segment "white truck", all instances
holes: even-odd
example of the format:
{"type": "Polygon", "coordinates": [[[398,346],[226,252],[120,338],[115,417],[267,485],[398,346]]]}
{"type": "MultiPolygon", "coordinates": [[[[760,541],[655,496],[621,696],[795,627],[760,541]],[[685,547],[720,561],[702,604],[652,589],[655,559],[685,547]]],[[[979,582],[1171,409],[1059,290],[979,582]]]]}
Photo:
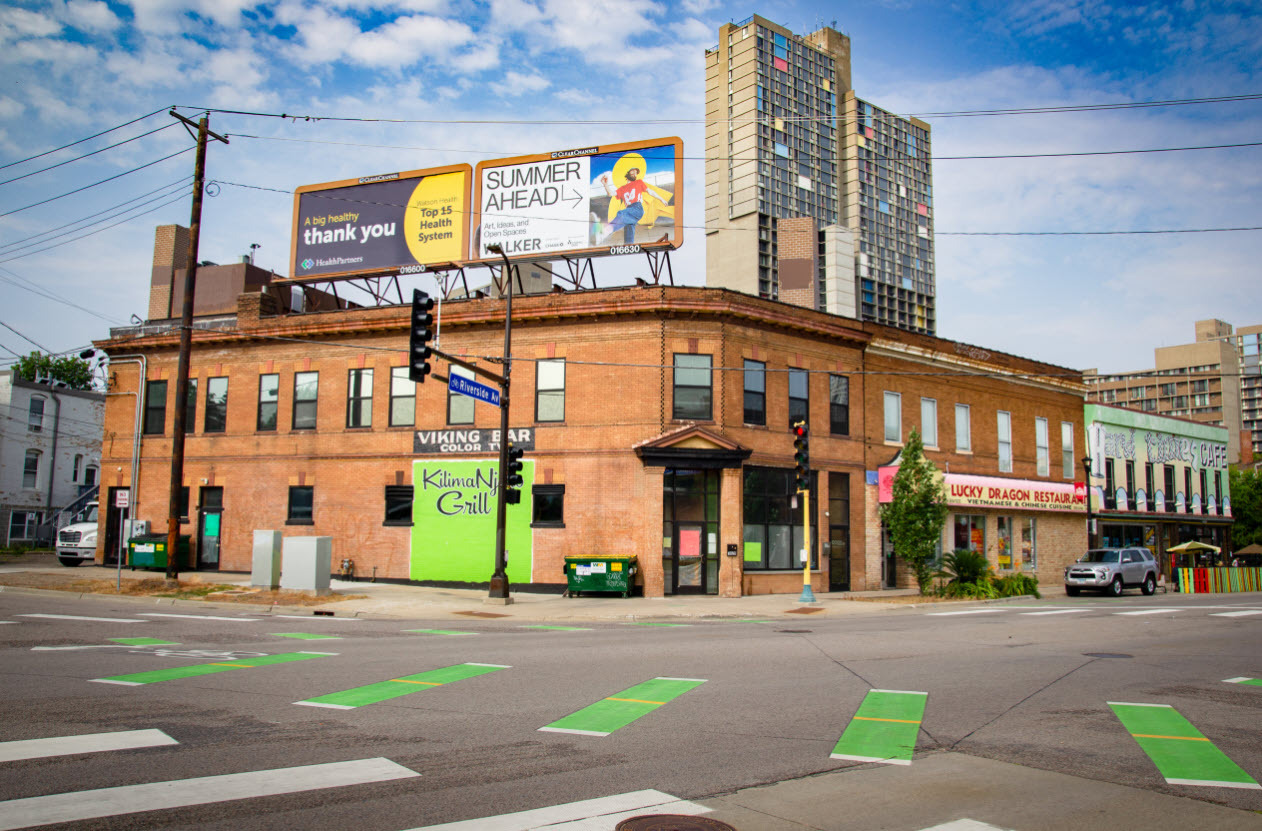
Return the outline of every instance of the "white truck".
{"type": "Polygon", "coordinates": [[[73,523],[62,528],[57,535],[56,551],[59,562],[65,567],[75,567],[84,562],[94,562],[97,545],[98,525],[98,503],[92,502],[87,505],[75,518],[73,523]]]}

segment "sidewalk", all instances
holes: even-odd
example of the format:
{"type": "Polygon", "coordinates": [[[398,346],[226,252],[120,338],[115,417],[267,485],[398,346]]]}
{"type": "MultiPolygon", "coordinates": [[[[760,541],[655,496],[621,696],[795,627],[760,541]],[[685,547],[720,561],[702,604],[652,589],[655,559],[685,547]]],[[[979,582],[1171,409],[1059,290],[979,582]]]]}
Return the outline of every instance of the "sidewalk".
{"type": "MultiPolygon", "coordinates": [[[[799,594],[759,595],[728,599],[712,595],[679,595],[662,598],[624,597],[615,594],[562,597],[560,586],[554,593],[512,592],[510,605],[488,602],[487,589],[436,588],[402,584],[331,580],[333,594],[351,597],[316,605],[294,606],[208,600],[185,600],[127,597],[104,593],[96,595],[135,602],[236,609],[242,611],[266,608],[300,614],[322,612],[344,617],[491,619],[505,617],[544,622],[717,619],[762,619],[797,620],[855,614],[872,614],[920,606],[915,589],[838,593],[816,593],[814,603],[801,603],[799,594]]],[[[0,573],[30,572],[63,577],[69,581],[87,579],[128,581],[161,577],[161,572],[121,570],[121,575],[114,567],[92,566],[69,569],[30,557],[0,567],[0,573]]],[[[249,575],[194,571],[183,576],[200,582],[249,587],[249,575]]],[[[67,591],[1,586],[3,592],[74,595],[67,591]]],[[[956,604],[934,603],[937,607],[956,604]]]]}

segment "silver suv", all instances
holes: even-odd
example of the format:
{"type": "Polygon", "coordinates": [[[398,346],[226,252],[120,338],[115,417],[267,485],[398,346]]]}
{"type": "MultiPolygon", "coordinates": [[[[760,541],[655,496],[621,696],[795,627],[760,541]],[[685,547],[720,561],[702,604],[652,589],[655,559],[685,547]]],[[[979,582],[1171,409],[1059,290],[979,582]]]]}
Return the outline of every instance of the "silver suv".
{"type": "Polygon", "coordinates": [[[1064,580],[1066,595],[1077,596],[1082,589],[1099,590],[1115,597],[1121,596],[1125,588],[1140,587],[1145,595],[1153,595],[1156,590],[1159,567],[1153,555],[1144,547],[1091,549],[1076,562],[1065,569],[1064,580]]]}

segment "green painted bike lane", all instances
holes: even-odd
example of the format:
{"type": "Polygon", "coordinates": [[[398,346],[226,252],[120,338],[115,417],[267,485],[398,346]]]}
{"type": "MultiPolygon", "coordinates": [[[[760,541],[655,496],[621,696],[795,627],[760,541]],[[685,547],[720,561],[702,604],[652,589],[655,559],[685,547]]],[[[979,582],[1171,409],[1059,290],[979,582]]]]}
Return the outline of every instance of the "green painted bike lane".
{"type": "Polygon", "coordinates": [[[1243,677],[1235,677],[1237,678],[1224,679],[1224,683],[1232,683],[1250,686],[1262,686],[1262,679],[1243,677]]]}
{"type": "Polygon", "coordinates": [[[830,755],[833,759],[901,765],[910,765],[927,700],[927,693],[914,691],[878,690],[869,691],[830,755]]]}
{"type": "Polygon", "coordinates": [[[1170,705],[1120,702],[1108,702],[1116,716],[1148,756],[1168,784],[1258,789],[1262,787],[1218,748],[1181,714],[1170,705]]]}
{"type": "Polygon", "coordinates": [[[296,705],[348,710],[423,691],[455,682],[491,673],[509,667],[505,665],[477,663],[465,663],[375,683],[296,702],[296,705]]]}
{"type": "Polygon", "coordinates": [[[335,655],[338,653],[310,652],[294,652],[179,667],[92,679],[93,682],[132,686],[137,686],[225,672],[240,669],[261,667],[335,655]]]}
{"type": "Polygon", "coordinates": [[[615,695],[606,698],[539,729],[543,732],[555,732],[604,737],[624,727],[704,683],[705,679],[658,677],[634,686],[615,695]]]}

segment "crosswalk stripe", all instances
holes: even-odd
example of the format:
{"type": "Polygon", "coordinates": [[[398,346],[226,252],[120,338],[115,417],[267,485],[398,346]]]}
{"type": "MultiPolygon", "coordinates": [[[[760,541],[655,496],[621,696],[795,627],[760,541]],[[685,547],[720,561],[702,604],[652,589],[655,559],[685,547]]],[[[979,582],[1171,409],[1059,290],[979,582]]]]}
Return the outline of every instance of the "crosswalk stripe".
{"type": "Polygon", "coordinates": [[[1213,613],[1209,616],[1234,617],[1240,617],[1247,616],[1262,615],[1262,610],[1242,610],[1238,611],[1213,613]]]}
{"type": "Polygon", "coordinates": [[[1113,613],[1118,616],[1137,616],[1173,613],[1181,610],[1171,608],[1169,609],[1155,609],[1120,612],[1113,613]]]}
{"type": "Polygon", "coordinates": [[[29,613],[31,614],[20,614],[15,616],[24,617],[46,619],[69,620],[114,623],[136,623],[151,622],[142,619],[97,617],[55,614],[29,613]]]}
{"type": "Polygon", "coordinates": [[[410,831],[526,831],[543,828],[553,831],[576,831],[593,828],[610,829],[623,819],[646,813],[694,816],[710,812],[710,808],[654,790],[643,790],[514,813],[416,828],[410,831]]]}
{"type": "Polygon", "coordinates": [[[234,617],[219,616],[186,614],[166,613],[140,613],[140,617],[155,617],[185,619],[222,621],[239,622],[257,622],[260,618],[234,617]]]}
{"type": "Polygon", "coordinates": [[[606,736],[626,726],[704,683],[704,679],[657,677],[600,700],[546,726],[539,728],[540,732],[557,732],[596,736],[606,736]]]}
{"type": "Polygon", "coordinates": [[[407,676],[389,679],[354,688],[315,697],[293,703],[303,706],[329,706],[333,709],[351,709],[429,690],[439,686],[470,679],[508,668],[504,665],[473,663],[464,663],[407,676]]]}
{"type": "Polygon", "coordinates": [[[985,609],[977,609],[945,612],[931,613],[927,616],[953,616],[979,614],[999,613],[1008,611],[1008,609],[996,608],[987,608],[985,609]]]}
{"type": "Polygon", "coordinates": [[[19,799],[0,802],[0,831],[198,805],[417,777],[415,772],[384,758],[375,758],[160,782],[19,799]]]}
{"type": "Polygon", "coordinates": [[[221,661],[134,673],[90,680],[96,683],[101,683],[134,686],[200,676],[228,671],[238,668],[252,668],[286,663],[336,655],[336,653],[310,652],[296,652],[248,658],[232,662],[221,661]]]}
{"type": "Polygon", "coordinates": [[[1168,783],[1172,784],[1252,789],[1262,789],[1258,783],[1207,738],[1189,721],[1171,706],[1120,702],[1107,702],[1116,716],[1168,783]]]}
{"type": "Polygon", "coordinates": [[[7,762],[39,758],[179,744],[176,740],[157,729],[136,730],[12,741],[0,743],[0,762],[7,762]]]}
{"type": "Polygon", "coordinates": [[[1054,610],[1035,612],[1028,612],[1020,613],[1024,616],[1043,616],[1050,615],[1073,614],[1082,613],[1089,610],[1084,609],[1059,609],[1054,610]]]}
{"type": "Polygon", "coordinates": [[[927,694],[923,692],[873,689],[869,691],[829,756],[834,759],[910,766],[927,700],[927,694]]]}

